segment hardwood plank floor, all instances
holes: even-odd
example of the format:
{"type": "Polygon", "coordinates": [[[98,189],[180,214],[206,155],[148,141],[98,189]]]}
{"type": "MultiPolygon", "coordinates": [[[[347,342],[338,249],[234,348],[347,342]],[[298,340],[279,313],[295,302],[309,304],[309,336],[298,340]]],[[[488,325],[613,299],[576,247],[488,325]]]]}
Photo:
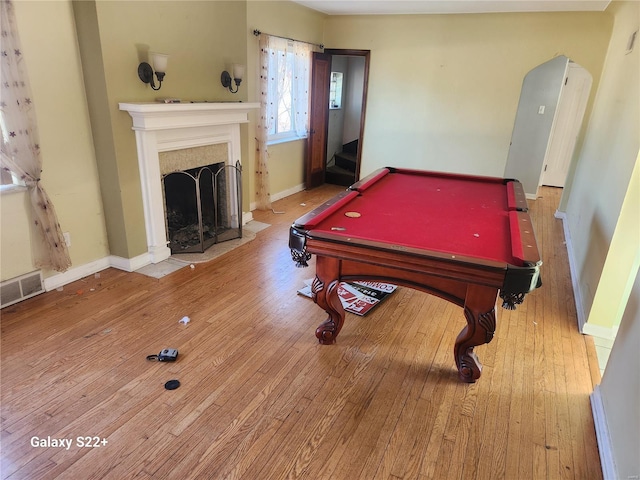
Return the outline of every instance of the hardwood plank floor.
{"type": "Polygon", "coordinates": [[[336,346],[320,346],[313,333],[326,314],[296,291],[315,269],[295,269],[287,245],[289,224],[343,188],[326,186],[278,201],[273,207],[284,214],[254,211],[254,219],[272,225],[257,234],[256,239],[215,260],[157,279],[110,269],[1,311],[1,475],[2,479],[195,478],[224,479],[487,479],[602,478],[589,398],[598,371],[593,340],[578,333],[561,221],[553,216],[562,191],[547,187],[530,206],[543,258],[543,287],[532,293],[516,311],[499,309],[496,336],[490,344],[475,348],[485,369],[476,385],[459,383],[451,349],[465,322],[461,309],[440,299],[402,287],[366,318],[348,314],[336,346]],[[149,362],[145,357],[169,346],[181,352],[176,363],[149,362]],[[73,440],[69,448],[31,446],[33,437],[73,440]],[[97,437],[109,443],[94,447],[78,447],[76,437],[97,437]],[[178,379],[182,386],[170,392],[163,387],[169,379],[178,379]],[[192,319],[186,327],[177,322],[186,314],[192,319]]]}

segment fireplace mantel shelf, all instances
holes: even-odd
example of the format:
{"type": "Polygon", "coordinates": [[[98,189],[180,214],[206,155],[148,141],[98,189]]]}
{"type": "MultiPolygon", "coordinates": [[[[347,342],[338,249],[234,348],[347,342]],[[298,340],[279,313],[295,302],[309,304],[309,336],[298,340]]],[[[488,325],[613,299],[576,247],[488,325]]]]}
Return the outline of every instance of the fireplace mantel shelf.
{"type": "Polygon", "coordinates": [[[218,125],[248,123],[248,113],[260,107],[259,103],[227,102],[170,103],[152,102],[154,103],[119,103],[119,109],[128,112],[132,118],[134,130],[159,130],[173,128],[193,127],[207,125],[218,125]]]}

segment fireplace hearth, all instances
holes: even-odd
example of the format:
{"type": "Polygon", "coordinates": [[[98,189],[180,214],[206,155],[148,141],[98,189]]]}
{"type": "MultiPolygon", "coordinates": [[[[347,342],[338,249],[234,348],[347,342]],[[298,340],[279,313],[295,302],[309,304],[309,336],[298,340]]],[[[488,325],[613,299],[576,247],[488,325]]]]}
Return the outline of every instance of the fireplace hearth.
{"type": "Polygon", "coordinates": [[[167,236],[172,254],[203,252],[214,244],[242,237],[242,224],[236,219],[241,218],[241,167],[238,162],[235,166],[218,163],[207,166],[172,172],[163,176],[162,180],[165,202],[167,236]],[[231,210],[235,205],[236,211],[231,210]]]}

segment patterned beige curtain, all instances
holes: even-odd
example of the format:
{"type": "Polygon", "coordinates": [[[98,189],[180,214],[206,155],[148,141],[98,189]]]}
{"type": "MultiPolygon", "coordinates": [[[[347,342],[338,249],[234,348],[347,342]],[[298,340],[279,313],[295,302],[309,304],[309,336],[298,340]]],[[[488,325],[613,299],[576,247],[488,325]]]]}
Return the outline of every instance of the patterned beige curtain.
{"type": "Polygon", "coordinates": [[[269,122],[275,119],[269,117],[268,108],[269,62],[269,35],[262,34],[259,38],[260,58],[260,117],[257,124],[256,137],[257,144],[256,161],[256,174],[257,178],[256,195],[256,207],[261,210],[271,210],[271,205],[268,166],[268,154],[267,143],[269,126],[269,122]]]}
{"type": "Polygon", "coordinates": [[[0,103],[2,138],[0,165],[3,170],[9,171],[22,180],[29,190],[35,224],[44,237],[47,250],[35,259],[36,268],[44,267],[63,272],[71,266],[71,260],[53,206],[41,184],[40,177],[42,164],[38,136],[37,125],[28,78],[22,55],[12,2],[8,0],[1,0],[1,39],[0,54],[2,83],[0,87],[0,103]]]}
{"type": "Polygon", "coordinates": [[[297,135],[301,138],[308,136],[309,120],[309,101],[311,54],[315,47],[309,43],[295,41],[266,34],[260,34],[259,40],[260,56],[260,118],[258,122],[256,135],[257,145],[256,159],[257,171],[256,203],[258,209],[272,210],[269,187],[268,158],[267,142],[270,129],[278,119],[278,105],[291,103],[291,110],[292,118],[286,120],[292,121],[297,135]],[[291,97],[280,98],[281,92],[290,92],[291,97]],[[292,67],[292,76],[285,75],[287,67],[292,67]],[[287,59],[290,53],[292,57],[290,65],[287,59]],[[277,106],[270,105],[273,101],[277,106]]]}

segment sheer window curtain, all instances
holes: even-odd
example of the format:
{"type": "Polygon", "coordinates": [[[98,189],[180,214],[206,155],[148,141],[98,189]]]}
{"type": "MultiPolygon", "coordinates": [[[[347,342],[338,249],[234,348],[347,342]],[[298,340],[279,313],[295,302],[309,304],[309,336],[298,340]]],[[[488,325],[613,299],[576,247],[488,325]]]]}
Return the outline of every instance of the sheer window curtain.
{"type": "Polygon", "coordinates": [[[269,118],[268,107],[269,102],[268,98],[269,80],[269,40],[270,36],[263,34],[259,36],[260,59],[260,116],[257,123],[256,134],[257,149],[256,168],[256,177],[257,182],[256,187],[256,207],[261,210],[268,210],[272,208],[271,204],[269,183],[267,142],[269,127],[269,122],[274,120],[269,118]]]}
{"type": "Polygon", "coordinates": [[[3,170],[11,172],[23,181],[29,192],[33,214],[33,220],[39,232],[43,235],[47,248],[45,252],[36,254],[35,267],[39,268],[43,267],[62,272],[67,270],[71,265],[71,261],[54,208],[40,181],[42,166],[38,136],[37,125],[27,72],[23,60],[12,2],[8,0],[1,0],[1,41],[0,54],[2,82],[0,86],[0,103],[2,134],[0,165],[3,170]]]}
{"type": "Polygon", "coordinates": [[[278,99],[278,92],[283,90],[282,83],[293,80],[292,91],[292,114],[294,118],[295,132],[301,138],[307,137],[309,125],[309,94],[310,82],[311,54],[314,49],[312,44],[290,40],[262,33],[259,38],[260,72],[260,116],[257,126],[256,138],[257,142],[257,156],[256,160],[257,170],[256,205],[258,209],[265,210],[272,209],[270,194],[268,164],[268,152],[267,143],[269,130],[278,119],[271,113],[270,102],[278,99]],[[280,71],[286,62],[280,62],[275,58],[279,55],[285,57],[289,53],[293,53],[293,79],[283,76],[280,71]]]}

